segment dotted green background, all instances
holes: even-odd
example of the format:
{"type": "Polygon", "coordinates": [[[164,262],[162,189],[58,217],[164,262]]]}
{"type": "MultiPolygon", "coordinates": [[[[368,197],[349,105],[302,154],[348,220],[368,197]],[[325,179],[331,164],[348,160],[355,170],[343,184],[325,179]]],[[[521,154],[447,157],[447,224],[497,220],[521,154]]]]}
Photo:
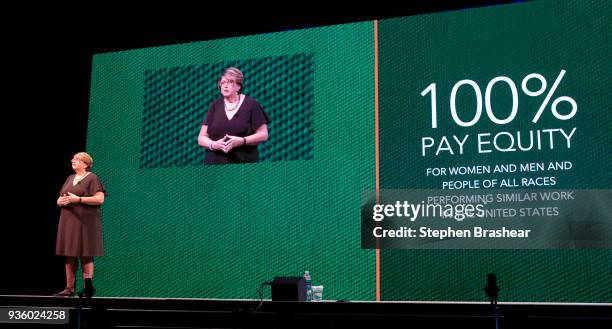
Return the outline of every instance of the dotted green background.
{"type": "MultiPolygon", "coordinates": [[[[96,279],[104,296],[253,298],[258,284],[275,276],[294,276],[310,270],[315,284],[325,285],[324,297],[330,299],[372,300],[375,296],[375,253],[360,248],[360,193],[375,189],[373,22],[353,24],[94,55],[87,148],[97,162],[94,169],[106,185],[109,194],[102,211],[106,254],[96,261],[96,279]],[[144,118],[147,73],[235,63],[246,65],[267,59],[277,61],[302,56],[313,58],[312,158],[286,157],[293,161],[265,161],[255,164],[223,166],[198,166],[197,151],[184,151],[185,163],[173,156],[150,166],[143,163],[145,129],[151,128],[144,118]]],[[[552,81],[562,67],[568,72],[556,95],[572,95],[581,106],[576,121],[582,133],[573,152],[496,155],[492,160],[519,162],[571,156],[580,172],[564,176],[559,186],[578,188],[610,188],[611,172],[605,165],[609,162],[610,138],[609,90],[610,80],[610,2],[580,3],[565,1],[541,1],[381,21],[379,25],[381,188],[435,188],[440,182],[424,179],[424,168],[475,161],[467,156],[422,160],[410,138],[422,135],[429,112],[420,93],[432,81],[440,81],[439,95],[447,95],[453,83],[466,77],[481,82],[506,74],[516,81],[536,70],[552,81]]],[[[383,300],[484,300],[485,273],[498,273],[501,301],[536,301],[611,302],[612,254],[610,250],[565,250],[381,250],[381,291],[383,300]]],[[[195,145],[201,116],[179,117],[197,109],[186,104],[187,111],[177,113],[174,136],[189,135],[195,145]],[[181,126],[182,121],[195,127],[181,126]]],[[[217,86],[197,77],[193,83],[213,94],[217,86]]],[[[520,117],[507,130],[526,129],[525,117],[520,117]]],[[[263,92],[247,79],[248,93],[263,92]]],[[[461,129],[443,126],[445,134],[466,132],[461,129]]],[[[468,105],[470,96],[461,94],[459,104],[468,105]]],[[[542,125],[560,123],[543,116],[542,125]]],[[[532,108],[540,99],[522,100],[532,108]]],[[[271,97],[256,97],[264,103],[271,97]]],[[[483,125],[485,132],[496,127],[483,125]]],[[[211,100],[198,99],[200,105],[211,100]]],[[[248,74],[264,74],[257,70],[248,74]]]]}
{"type": "MultiPolygon", "coordinates": [[[[609,167],[612,144],[610,136],[612,117],[609,87],[612,83],[612,67],[609,63],[612,52],[612,2],[535,1],[462,11],[380,21],[380,97],[381,189],[440,189],[443,180],[457,177],[426,177],[426,168],[468,165],[486,165],[570,160],[574,165],[570,172],[543,172],[458,177],[465,179],[500,177],[532,177],[553,175],[557,177],[557,189],[611,189],[612,173],[609,167]],[[547,148],[525,152],[495,152],[478,154],[473,147],[475,136],[480,133],[510,132],[562,128],[568,132],[577,127],[570,150],[557,141],[554,151],[547,148]],[[536,125],[531,120],[545,97],[526,97],[521,90],[521,80],[533,71],[542,74],[548,81],[547,92],[562,68],[567,71],[552,99],[565,95],[573,97],[578,105],[578,112],[572,120],[560,121],[551,116],[550,104],[536,125]],[[507,76],[517,83],[519,98],[518,116],[511,123],[501,126],[490,123],[484,108],[484,95],[487,82],[497,76],[507,76]],[[483,95],[483,112],[478,124],[468,128],[456,126],[450,115],[449,95],[454,84],[464,78],[477,81],[483,95]],[[447,154],[421,156],[421,137],[434,135],[439,142],[441,135],[462,137],[469,133],[472,142],[466,142],[464,154],[447,154]],[[431,129],[431,95],[421,96],[421,92],[433,82],[437,82],[438,128],[431,129]]],[[[486,273],[497,273],[501,301],[574,302],[612,302],[612,249],[505,250],[381,250],[381,296],[386,300],[485,300],[486,273]]],[[[499,118],[506,118],[511,107],[509,87],[499,82],[492,91],[492,107],[499,118]]],[[[460,117],[466,122],[473,117],[476,103],[473,89],[463,86],[458,93],[457,106],[460,117]]],[[[569,108],[560,104],[559,113],[569,113],[569,108]]],[[[536,90],[539,86],[535,83],[529,88],[536,90]]]]}
{"type": "MultiPolygon", "coordinates": [[[[87,151],[95,158],[95,171],[105,183],[108,193],[103,209],[103,225],[106,254],[96,261],[96,280],[102,296],[230,298],[255,298],[259,284],[276,276],[300,276],[309,269],[315,284],[325,285],[325,299],[371,300],[375,298],[375,252],[359,248],[359,207],[361,191],[374,189],[374,97],[373,22],[361,23],[101,54],[94,55],[93,63],[87,151]],[[212,100],[220,96],[215,82],[226,65],[237,65],[245,73],[245,92],[259,101],[271,116],[270,139],[265,145],[266,162],[219,166],[200,166],[203,152],[197,146],[197,137],[204,114],[212,100]]],[[[263,296],[270,298],[269,286],[263,296]]]]}
{"type": "Polygon", "coordinates": [[[297,54],[290,56],[282,56],[209,64],[145,71],[144,111],[143,116],[141,146],[141,168],[196,166],[202,165],[204,158],[204,149],[197,144],[197,136],[201,127],[201,123],[212,101],[222,96],[216,84],[225,68],[232,66],[239,68],[245,76],[242,92],[257,100],[272,121],[268,126],[269,140],[259,146],[260,161],[299,160],[308,160],[313,158],[314,144],[313,117],[314,101],[314,56],[310,54],[297,54]]]}

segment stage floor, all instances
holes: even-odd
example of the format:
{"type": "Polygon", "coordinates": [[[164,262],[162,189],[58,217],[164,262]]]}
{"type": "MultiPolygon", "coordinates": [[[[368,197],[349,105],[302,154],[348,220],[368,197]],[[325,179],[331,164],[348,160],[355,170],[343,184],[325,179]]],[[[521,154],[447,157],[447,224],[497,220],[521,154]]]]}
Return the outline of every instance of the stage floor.
{"type": "Polygon", "coordinates": [[[80,322],[80,328],[315,328],[353,328],[357,327],[388,328],[406,327],[417,328],[422,327],[433,328],[446,326],[476,328],[495,328],[496,320],[501,328],[524,328],[536,326],[548,327],[555,326],[589,328],[612,328],[612,303],[498,303],[497,308],[485,302],[450,302],[406,301],[399,302],[348,301],[290,302],[247,300],[170,298],[95,297],[91,299],[20,295],[0,295],[0,309],[2,313],[0,326],[10,328],[40,327],[57,328],[77,328],[80,322]],[[7,319],[9,309],[30,310],[65,310],[70,318],[67,324],[53,324],[43,318],[28,324],[26,320],[7,319]]]}

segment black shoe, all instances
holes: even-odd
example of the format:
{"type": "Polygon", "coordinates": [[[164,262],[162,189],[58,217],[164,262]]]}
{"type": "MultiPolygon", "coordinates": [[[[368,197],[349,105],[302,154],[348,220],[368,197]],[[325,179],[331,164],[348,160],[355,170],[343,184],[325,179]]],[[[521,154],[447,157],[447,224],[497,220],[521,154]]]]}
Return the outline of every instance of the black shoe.
{"type": "Polygon", "coordinates": [[[85,279],[84,282],[84,288],[81,294],[80,295],[82,294],[83,297],[89,298],[93,297],[95,293],[95,289],[93,288],[92,279],[85,279]]]}
{"type": "Polygon", "coordinates": [[[64,290],[60,292],[53,295],[53,296],[58,297],[69,297],[74,296],[74,289],[66,288],[64,290]]]}

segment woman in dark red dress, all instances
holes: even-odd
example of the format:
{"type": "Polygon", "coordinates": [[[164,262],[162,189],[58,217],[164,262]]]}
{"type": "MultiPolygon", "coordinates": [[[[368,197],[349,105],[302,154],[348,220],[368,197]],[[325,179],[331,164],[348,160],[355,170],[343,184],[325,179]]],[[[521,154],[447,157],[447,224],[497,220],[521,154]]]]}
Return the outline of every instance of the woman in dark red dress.
{"type": "Polygon", "coordinates": [[[257,145],[268,140],[268,132],[267,125],[270,121],[260,104],[254,99],[242,93],[244,77],[241,71],[233,67],[228,67],[217,82],[223,97],[214,101],[208,109],[198,137],[198,144],[206,149],[204,164],[250,163],[259,161],[259,157],[257,145]]]}
{"type": "Polygon", "coordinates": [[[56,244],[56,255],[66,256],[65,268],[66,272],[66,288],[53,296],[73,296],[75,289],[75,279],[78,262],[80,257],[84,281],[83,296],[88,297],[93,297],[95,290],[92,283],[93,271],[93,256],[100,256],[104,254],[103,246],[100,207],[104,201],[106,193],[103,185],[98,177],[90,171],[94,160],[85,152],[76,153],[71,161],[75,174],[68,177],[61,189],[56,204],[62,208],[58,228],[56,244]]]}

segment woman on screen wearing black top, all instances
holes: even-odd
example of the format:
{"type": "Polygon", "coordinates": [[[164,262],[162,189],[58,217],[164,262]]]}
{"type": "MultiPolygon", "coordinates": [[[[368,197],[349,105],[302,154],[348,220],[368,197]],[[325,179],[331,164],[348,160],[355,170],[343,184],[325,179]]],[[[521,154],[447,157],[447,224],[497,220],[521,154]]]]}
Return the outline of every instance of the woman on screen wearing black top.
{"type": "Polygon", "coordinates": [[[250,163],[259,161],[257,145],[268,140],[268,132],[267,125],[270,121],[260,104],[254,99],[241,93],[243,86],[244,77],[241,71],[234,67],[228,67],[217,82],[223,97],[214,101],[209,108],[203,121],[198,140],[198,144],[206,149],[204,164],[250,163]]]}

